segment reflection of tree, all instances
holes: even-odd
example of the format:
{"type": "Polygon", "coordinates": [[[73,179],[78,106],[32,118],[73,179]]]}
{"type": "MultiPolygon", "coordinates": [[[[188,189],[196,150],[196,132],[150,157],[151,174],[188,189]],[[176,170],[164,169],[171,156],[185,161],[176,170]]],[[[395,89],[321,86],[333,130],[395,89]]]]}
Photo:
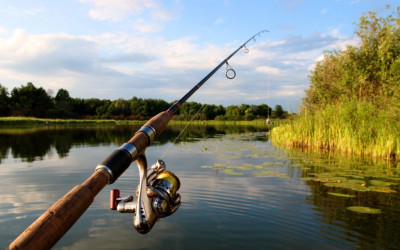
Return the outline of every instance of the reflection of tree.
{"type": "Polygon", "coordinates": [[[3,158],[5,158],[8,153],[9,148],[7,144],[3,143],[2,142],[6,141],[3,139],[5,139],[1,134],[0,136],[0,165],[3,158]]]}
{"type": "Polygon", "coordinates": [[[33,162],[37,158],[42,159],[46,155],[50,148],[51,135],[50,135],[44,131],[40,131],[38,132],[27,135],[23,134],[19,134],[13,135],[8,137],[8,142],[10,149],[11,147],[11,152],[14,158],[21,158],[29,162],[33,162]]]}
{"type": "MultiPolygon", "coordinates": [[[[115,125],[113,126],[102,125],[98,126],[78,127],[70,127],[66,126],[62,127],[55,126],[24,129],[16,129],[0,130],[0,158],[4,158],[10,148],[14,158],[20,158],[31,163],[36,159],[41,159],[54,147],[57,153],[60,158],[66,157],[73,146],[89,146],[108,145],[113,144],[120,145],[130,139],[139,128],[141,126],[115,125]]],[[[218,134],[238,133],[262,130],[262,128],[256,129],[254,127],[238,126],[189,126],[180,136],[179,141],[188,141],[197,138],[203,138],[212,137],[218,134]]],[[[160,136],[156,140],[159,145],[165,144],[178,136],[184,126],[168,126],[160,136]]]]}

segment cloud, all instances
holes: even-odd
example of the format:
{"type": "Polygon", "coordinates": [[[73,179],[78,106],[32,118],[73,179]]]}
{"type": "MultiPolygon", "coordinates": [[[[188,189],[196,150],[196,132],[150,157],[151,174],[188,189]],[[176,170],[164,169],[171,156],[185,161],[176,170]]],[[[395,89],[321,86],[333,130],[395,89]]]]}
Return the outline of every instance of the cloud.
{"type": "Polygon", "coordinates": [[[299,35],[293,35],[289,36],[277,46],[275,48],[280,50],[284,50],[286,52],[292,52],[307,51],[324,48],[325,47],[335,43],[340,39],[329,34],[318,33],[313,34],[309,36],[304,37],[299,35]]]}
{"type": "Polygon", "coordinates": [[[260,66],[256,68],[256,71],[265,73],[274,74],[279,74],[279,69],[277,68],[275,68],[267,66],[260,66]]]}
{"type": "Polygon", "coordinates": [[[14,7],[8,7],[6,12],[12,15],[17,17],[26,16],[35,16],[39,13],[43,12],[44,10],[43,8],[25,9],[14,7]]]}
{"type": "Polygon", "coordinates": [[[221,18],[219,18],[214,21],[214,25],[217,25],[223,23],[223,19],[221,18]]]}
{"type": "Polygon", "coordinates": [[[4,27],[0,26],[0,35],[5,34],[7,31],[4,27]]]}
{"type": "Polygon", "coordinates": [[[59,73],[60,70],[69,70],[83,72],[92,71],[93,61],[95,55],[93,42],[77,37],[69,36],[64,34],[52,35],[31,35],[21,29],[16,29],[9,39],[0,39],[0,52],[2,56],[0,59],[0,65],[7,68],[19,71],[29,72],[35,74],[41,74],[50,75],[59,73]]]}
{"type": "MultiPolygon", "coordinates": [[[[182,96],[236,49],[240,44],[235,42],[221,46],[200,43],[196,37],[183,37],[171,40],[153,35],[140,36],[126,33],[107,33],[96,36],[74,36],[63,34],[47,34],[39,35],[29,34],[26,30],[17,29],[9,37],[0,39],[0,82],[10,89],[31,80],[46,89],[66,88],[71,96],[86,98],[92,97],[112,99],[123,98],[128,99],[134,96],[145,98],[160,98],[168,101],[172,101],[182,96]]],[[[229,62],[238,74],[234,80],[225,79],[225,65],[190,99],[194,101],[227,105],[247,102],[253,104],[266,103],[268,78],[269,84],[271,105],[280,104],[279,100],[295,100],[290,104],[294,106],[304,95],[304,90],[309,82],[307,76],[324,50],[340,47],[352,42],[353,38],[341,36],[339,30],[326,34],[318,33],[308,36],[289,36],[280,40],[271,41],[269,45],[261,38],[255,43],[248,43],[249,53],[240,50],[229,62]]]]}
{"type": "Polygon", "coordinates": [[[147,22],[143,19],[138,19],[133,25],[132,27],[136,30],[142,33],[154,33],[158,32],[162,30],[164,26],[162,23],[154,22],[147,22]]]}
{"type": "Polygon", "coordinates": [[[158,30],[163,27],[162,22],[164,22],[173,19],[176,14],[155,0],[115,0],[111,1],[105,0],[79,0],[83,3],[88,3],[94,6],[89,9],[89,16],[94,19],[99,20],[111,20],[115,22],[121,21],[129,17],[140,18],[135,23],[133,27],[142,32],[153,32],[158,30]]]}
{"type": "Polygon", "coordinates": [[[111,1],[105,0],[80,0],[81,2],[86,3],[91,3],[95,6],[89,10],[89,14],[93,19],[102,20],[107,20],[109,19],[115,21],[119,21],[128,15],[133,15],[138,14],[147,9],[151,9],[157,6],[153,0],[115,0],[111,1]]]}
{"type": "Polygon", "coordinates": [[[329,9],[327,8],[325,8],[321,10],[321,14],[326,14],[327,13],[329,9]]]}

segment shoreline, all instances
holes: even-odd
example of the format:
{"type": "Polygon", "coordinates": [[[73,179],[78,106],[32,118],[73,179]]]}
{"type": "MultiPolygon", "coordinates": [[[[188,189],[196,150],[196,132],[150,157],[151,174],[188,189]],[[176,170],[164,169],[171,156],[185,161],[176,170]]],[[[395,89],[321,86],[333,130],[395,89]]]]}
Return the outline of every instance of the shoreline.
{"type": "MultiPolygon", "coordinates": [[[[110,125],[141,125],[145,124],[148,120],[126,120],[104,119],[56,119],[46,118],[24,117],[0,117],[0,126],[4,126],[19,125],[17,126],[34,125],[50,126],[55,125],[78,125],[82,124],[105,125],[109,124],[110,125]]],[[[283,124],[287,120],[273,120],[269,126],[264,119],[255,119],[257,120],[246,121],[242,120],[236,121],[206,120],[195,120],[191,121],[179,120],[171,120],[168,125],[186,125],[189,123],[193,125],[220,125],[243,126],[265,126],[271,128],[283,124]]]]}

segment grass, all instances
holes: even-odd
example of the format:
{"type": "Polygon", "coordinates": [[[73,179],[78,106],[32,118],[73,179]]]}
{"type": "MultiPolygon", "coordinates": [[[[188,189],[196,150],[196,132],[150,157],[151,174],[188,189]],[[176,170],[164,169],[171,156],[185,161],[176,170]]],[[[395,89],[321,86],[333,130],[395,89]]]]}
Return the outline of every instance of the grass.
{"type": "MultiPolygon", "coordinates": [[[[143,124],[147,121],[135,120],[101,120],[79,119],[49,119],[45,118],[23,117],[0,117],[0,126],[21,125],[43,125],[58,124],[62,125],[85,124],[116,124],[137,125],[143,124]]],[[[190,123],[193,125],[216,125],[239,126],[266,126],[266,122],[262,118],[257,120],[247,121],[223,121],[211,120],[205,121],[195,120],[190,123]]],[[[168,125],[186,125],[190,121],[185,121],[171,120],[168,125]]],[[[268,126],[272,127],[281,124],[285,120],[272,120],[271,124],[268,126]]]]}
{"type": "Polygon", "coordinates": [[[23,117],[0,117],[0,125],[40,125],[61,124],[78,124],[82,123],[89,124],[87,123],[94,124],[108,123],[112,124],[117,122],[114,120],[91,120],[69,119],[49,119],[45,118],[23,117]]]}
{"type": "Polygon", "coordinates": [[[362,155],[374,157],[382,157],[388,159],[399,159],[400,155],[400,115],[394,112],[389,109],[377,111],[372,103],[365,101],[350,101],[336,105],[328,105],[312,114],[306,111],[301,114],[295,119],[286,124],[273,128],[271,132],[271,140],[275,144],[291,148],[298,148],[307,149],[313,151],[321,151],[342,152],[348,154],[362,155]]]}

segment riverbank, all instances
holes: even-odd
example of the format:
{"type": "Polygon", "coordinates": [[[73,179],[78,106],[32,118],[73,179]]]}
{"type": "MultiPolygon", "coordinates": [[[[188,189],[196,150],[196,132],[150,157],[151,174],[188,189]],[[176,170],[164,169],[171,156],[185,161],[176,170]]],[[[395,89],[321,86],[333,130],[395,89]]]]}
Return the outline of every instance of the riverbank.
{"type": "Polygon", "coordinates": [[[389,159],[399,160],[400,156],[400,115],[391,111],[390,109],[382,110],[377,110],[371,102],[362,102],[352,101],[347,103],[342,103],[335,105],[331,104],[322,109],[318,110],[313,113],[305,111],[295,119],[290,121],[286,124],[273,128],[271,132],[271,137],[272,143],[289,148],[295,148],[309,151],[338,152],[346,154],[358,155],[389,159]]]}
{"type": "MultiPolygon", "coordinates": [[[[144,124],[147,120],[117,120],[109,119],[111,120],[102,119],[104,120],[86,119],[49,119],[45,118],[23,117],[0,117],[0,126],[25,125],[41,125],[45,126],[58,125],[65,125],[94,124],[92,125],[98,124],[137,125],[144,124]]],[[[271,128],[280,124],[285,123],[286,120],[272,120],[271,124],[267,125],[265,120],[261,119],[249,121],[231,121],[209,120],[195,120],[191,121],[191,125],[221,125],[244,126],[267,126],[271,128]]],[[[185,125],[189,123],[189,121],[171,120],[168,125],[185,125]]]]}

